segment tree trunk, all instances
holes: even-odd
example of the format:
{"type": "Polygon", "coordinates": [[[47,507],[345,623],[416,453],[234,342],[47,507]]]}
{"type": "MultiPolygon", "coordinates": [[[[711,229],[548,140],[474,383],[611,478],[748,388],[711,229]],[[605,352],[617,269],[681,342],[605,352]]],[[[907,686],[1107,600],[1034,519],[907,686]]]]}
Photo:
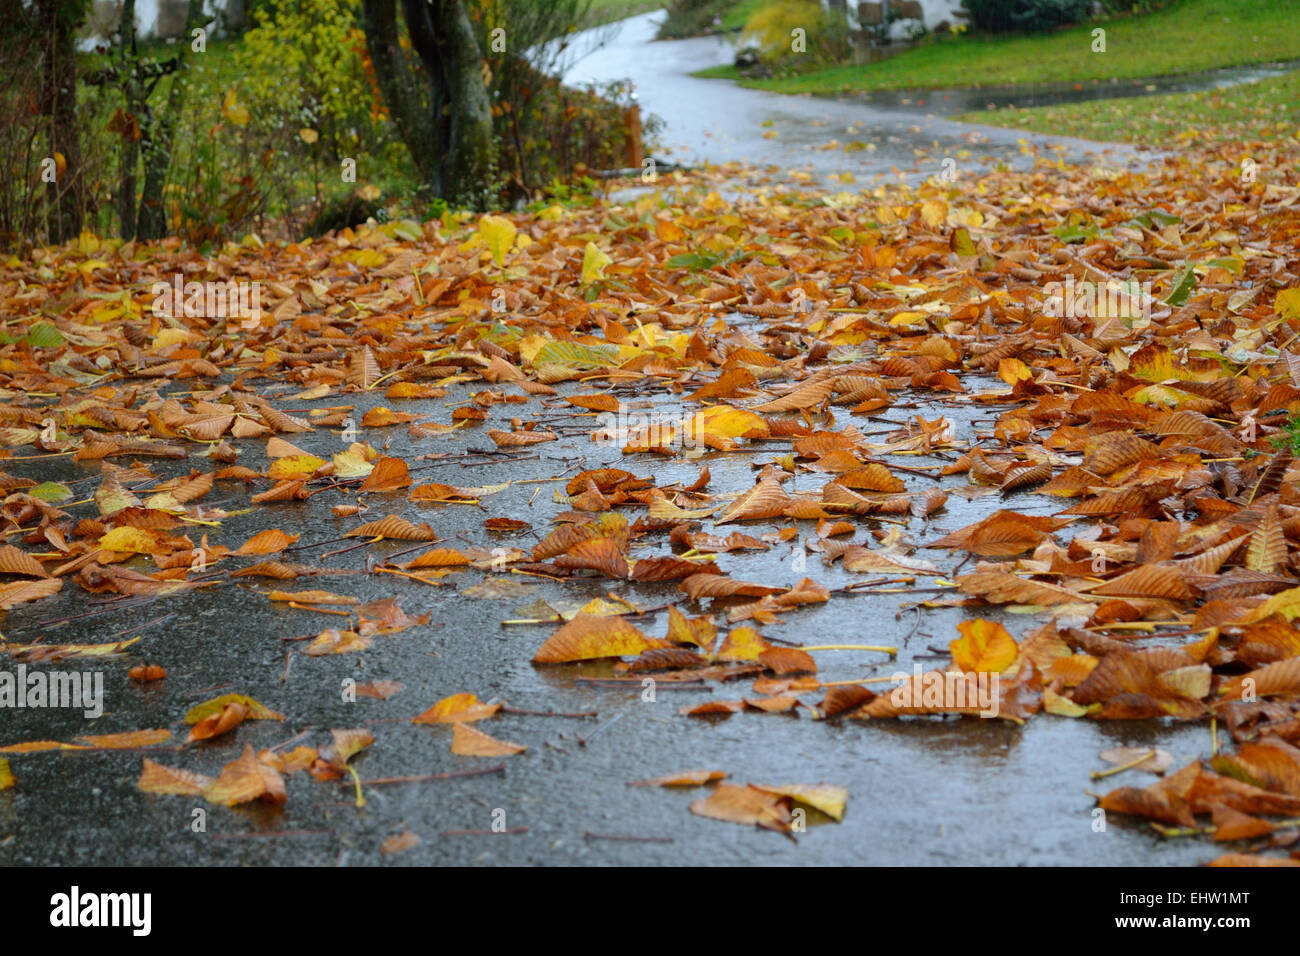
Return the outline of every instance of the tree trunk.
{"type": "Polygon", "coordinates": [[[139,155],[139,137],[130,135],[130,126],[134,121],[137,132],[143,98],[143,87],[139,76],[135,28],[135,0],[125,0],[119,30],[122,47],[120,59],[127,127],[122,130],[118,205],[121,239],[130,240],[135,237],[137,222],[137,170],[139,155]]]}
{"type": "MultiPolygon", "coordinates": [[[[443,194],[439,160],[443,150],[438,134],[438,125],[434,123],[428,90],[421,90],[414,67],[400,46],[398,40],[396,0],[363,0],[363,23],[367,46],[381,92],[399,133],[421,178],[435,196],[443,194]]],[[[440,70],[432,74],[436,79],[440,70]]]]}
{"type": "Polygon", "coordinates": [[[145,175],[139,210],[137,236],[145,240],[162,238],[167,232],[166,216],[163,195],[170,167],[176,125],[184,104],[186,56],[191,44],[191,31],[202,23],[203,0],[189,0],[186,26],[177,47],[177,65],[169,91],[167,104],[160,119],[149,119],[150,132],[144,152],[145,175]]]}
{"type": "Polygon", "coordinates": [[[490,195],[494,152],[492,118],[477,41],[462,0],[402,0],[401,9],[423,76],[403,53],[397,42],[396,0],[363,0],[363,15],[368,48],[383,95],[420,176],[433,194],[454,203],[482,208],[490,195]]]}
{"type": "Polygon", "coordinates": [[[466,12],[460,0],[439,0],[441,22],[445,28],[441,47],[449,72],[449,98],[452,106],[450,136],[444,164],[444,189],[447,199],[476,208],[485,208],[492,187],[493,149],[493,129],[490,105],[483,74],[480,51],[466,12]]]}
{"type": "Polygon", "coordinates": [[[49,145],[50,154],[59,153],[67,164],[54,186],[56,194],[49,213],[49,232],[51,243],[61,243],[76,237],[82,230],[82,210],[77,187],[81,169],[76,100],[77,87],[76,32],[85,13],[84,5],[63,0],[40,0],[39,10],[47,46],[44,77],[44,111],[50,118],[49,145]]]}

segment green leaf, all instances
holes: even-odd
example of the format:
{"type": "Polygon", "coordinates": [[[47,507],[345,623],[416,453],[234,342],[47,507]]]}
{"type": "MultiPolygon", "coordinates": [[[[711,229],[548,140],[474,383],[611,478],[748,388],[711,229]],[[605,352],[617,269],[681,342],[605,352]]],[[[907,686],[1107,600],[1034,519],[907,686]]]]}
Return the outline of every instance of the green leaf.
{"type": "Polygon", "coordinates": [[[951,240],[951,248],[958,256],[974,256],[977,252],[976,247],[970,236],[968,230],[964,227],[958,227],[953,233],[951,240]]]}
{"type": "Polygon", "coordinates": [[[1181,217],[1166,213],[1159,209],[1155,209],[1141,214],[1130,220],[1127,224],[1139,226],[1149,229],[1153,229],[1157,226],[1167,226],[1181,223],[1181,217]]]}
{"type": "Polygon", "coordinates": [[[1194,271],[1194,264],[1188,260],[1175,274],[1171,283],[1171,289],[1168,297],[1164,300],[1166,304],[1177,307],[1182,306],[1190,296],[1195,286],[1196,279],[1194,271]]]}
{"type": "Polygon", "coordinates": [[[72,498],[72,492],[66,485],[51,481],[47,481],[26,489],[25,493],[40,500],[50,503],[57,503],[72,498]]]}
{"type": "Polygon", "coordinates": [[[1211,260],[1206,263],[1206,267],[1217,267],[1224,268],[1235,276],[1240,277],[1244,271],[1244,260],[1238,256],[1228,256],[1230,257],[1218,258],[1211,260]]]}
{"type": "Polygon", "coordinates": [[[1068,243],[1073,243],[1095,239],[1098,234],[1096,226],[1090,223],[1082,225],[1073,224],[1060,226],[1052,230],[1053,235],[1062,241],[1068,243]]]}
{"type": "Polygon", "coordinates": [[[582,283],[587,286],[602,277],[604,268],[612,262],[611,257],[597,246],[594,242],[588,241],[585,248],[582,267],[582,283]]]}
{"type": "Polygon", "coordinates": [[[29,330],[25,338],[28,345],[34,348],[57,348],[64,344],[64,337],[55,326],[48,322],[41,321],[34,324],[29,330]]]}
{"type": "Polygon", "coordinates": [[[697,253],[682,253],[668,259],[666,265],[670,268],[685,268],[695,271],[710,268],[718,261],[714,258],[704,256],[697,253]]]}
{"type": "Polygon", "coordinates": [[[276,713],[250,697],[240,694],[227,694],[194,706],[185,716],[186,723],[192,725],[214,714],[220,713],[228,703],[239,703],[247,709],[247,720],[284,720],[283,715],[276,713]]]}
{"type": "Polygon", "coordinates": [[[534,366],[553,364],[577,368],[602,368],[615,364],[618,360],[618,346],[597,346],[565,341],[547,342],[535,355],[533,361],[534,366]]]}

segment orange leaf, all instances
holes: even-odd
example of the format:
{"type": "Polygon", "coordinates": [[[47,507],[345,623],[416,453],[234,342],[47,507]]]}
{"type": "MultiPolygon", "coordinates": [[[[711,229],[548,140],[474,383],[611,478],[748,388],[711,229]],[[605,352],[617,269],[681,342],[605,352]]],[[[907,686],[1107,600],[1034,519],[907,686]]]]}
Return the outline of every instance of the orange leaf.
{"type": "Polygon", "coordinates": [[[296,534],[288,534],[278,529],[270,529],[255,534],[238,549],[233,553],[239,555],[262,555],[278,553],[296,542],[300,536],[296,534]]]}
{"type": "Polygon", "coordinates": [[[453,726],[453,740],[451,746],[451,753],[466,756],[493,757],[508,756],[524,752],[528,747],[499,740],[464,723],[455,722],[453,726]]]}
{"type": "Polygon", "coordinates": [[[533,658],[534,663],[560,663],[608,657],[635,656],[648,649],[672,646],[666,642],[648,637],[633,625],[619,617],[604,617],[581,613],[560,628],[546,641],[533,658]]]}
{"type": "Polygon", "coordinates": [[[963,637],[949,642],[954,661],[963,671],[970,672],[1002,673],[1015,662],[1018,655],[1018,648],[1015,641],[1000,623],[982,619],[959,622],[958,628],[963,637]]]}
{"type": "Polygon", "coordinates": [[[500,710],[502,704],[481,704],[473,693],[459,693],[440,700],[427,710],[413,719],[412,723],[427,724],[454,722],[471,722],[491,717],[500,710]]]}

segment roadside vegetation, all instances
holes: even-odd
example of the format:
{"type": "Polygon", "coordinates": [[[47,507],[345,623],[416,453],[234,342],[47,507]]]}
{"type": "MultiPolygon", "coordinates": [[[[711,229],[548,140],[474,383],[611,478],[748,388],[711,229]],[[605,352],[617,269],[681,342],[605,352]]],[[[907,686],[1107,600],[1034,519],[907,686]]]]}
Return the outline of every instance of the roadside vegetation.
{"type": "Polygon", "coordinates": [[[1032,108],[1011,108],[988,111],[972,111],[955,118],[962,120],[1044,133],[1062,134],[1100,141],[1115,141],[1164,148],[1176,143],[1247,141],[1294,137],[1300,132],[1300,70],[1282,76],[1226,88],[1195,92],[1132,97],[1032,108]]]}
{"type": "Polygon", "coordinates": [[[812,57],[786,56],[767,77],[751,76],[731,64],[700,71],[699,76],[735,79],[746,86],[785,93],[836,93],[882,89],[1088,82],[1186,73],[1228,66],[1300,59],[1300,10],[1294,0],[1176,0],[1149,12],[1118,13],[1076,26],[1039,33],[966,31],[927,34],[909,49],[874,63],[826,63],[812,57]],[[1105,28],[1106,53],[1093,53],[1092,29],[1105,28]]]}

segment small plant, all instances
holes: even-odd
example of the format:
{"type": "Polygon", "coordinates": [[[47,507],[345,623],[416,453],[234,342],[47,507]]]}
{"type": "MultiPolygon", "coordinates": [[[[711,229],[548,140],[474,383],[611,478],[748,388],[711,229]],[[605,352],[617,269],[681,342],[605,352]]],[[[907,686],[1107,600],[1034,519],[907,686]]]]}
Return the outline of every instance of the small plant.
{"type": "Polygon", "coordinates": [[[1279,451],[1287,451],[1300,458],[1300,417],[1290,416],[1282,426],[1282,432],[1269,440],[1279,451]]]}

